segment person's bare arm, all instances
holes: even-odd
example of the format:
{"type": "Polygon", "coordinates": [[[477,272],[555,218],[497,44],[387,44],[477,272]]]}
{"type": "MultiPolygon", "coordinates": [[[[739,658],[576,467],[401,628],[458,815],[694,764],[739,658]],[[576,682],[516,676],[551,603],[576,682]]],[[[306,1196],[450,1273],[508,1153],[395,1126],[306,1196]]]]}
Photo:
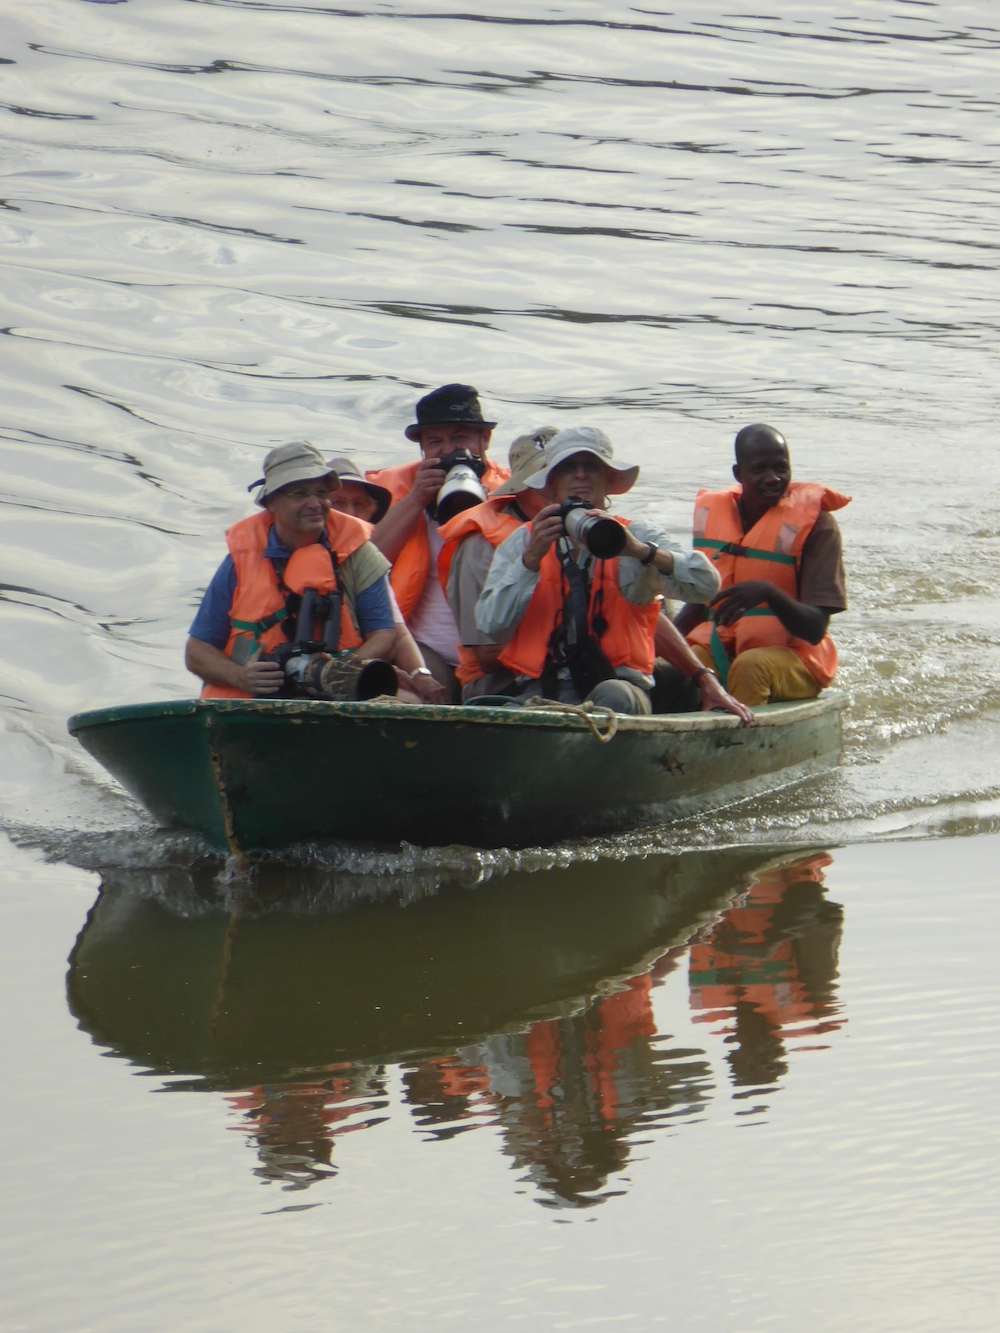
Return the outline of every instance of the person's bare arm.
{"type": "Polygon", "coordinates": [[[277,663],[260,661],[260,649],[246,664],[237,664],[216,647],[200,639],[189,637],[185,649],[185,664],[188,670],[208,684],[226,686],[256,697],[264,697],[276,694],[282,685],[284,673],[277,663]]]}
{"type": "Polygon", "coordinates": [[[682,636],[687,635],[698,625],[704,622],[708,617],[708,612],[704,605],[696,603],[685,603],[674,617],[672,622],[682,636]]]}
{"type": "Polygon", "coordinates": [[[797,601],[775,585],[763,580],[749,580],[734,584],[719,594],[710,604],[715,610],[717,623],[724,625],[734,625],[745,612],[759,605],[767,605],[789,633],[812,644],[818,644],[826,632],[831,612],[823,608],[797,601]]]}
{"type": "Polygon", "coordinates": [[[394,626],[374,631],[365,638],[362,644],[355,649],[351,655],[354,659],[363,660],[381,659],[391,662],[395,655],[397,644],[397,630],[394,626]]]}
{"type": "Polygon", "coordinates": [[[697,682],[701,695],[701,707],[703,712],[718,709],[732,713],[740,719],[741,725],[747,726],[755,720],[751,710],[727,692],[713,671],[704,667],[673,622],[662,614],[658,618],[654,642],[656,653],[690,679],[698,673],[697,682]]]}
{"type": "Polygon", "coordinates": [[[390,508],[385,516],[373,529],[370,540],[391,563],[396,560],[407,540],[422,517],[426,506],[433,501],[444,482],[446,474],[433,459],[422,459],[418,465],[413,485],[409,493],[401,498],[390,508]]]}

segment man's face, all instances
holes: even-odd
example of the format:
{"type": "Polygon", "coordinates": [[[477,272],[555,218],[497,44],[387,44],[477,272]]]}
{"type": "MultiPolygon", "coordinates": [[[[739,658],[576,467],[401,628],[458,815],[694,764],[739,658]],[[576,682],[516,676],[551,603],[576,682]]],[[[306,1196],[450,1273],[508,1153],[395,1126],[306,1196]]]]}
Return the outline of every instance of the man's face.
{"type": "Polygon", "coordinates": [[[550,471],[546,488],[552,503],[562,503],[571,497],[576,497],[586,502],[591,508],[603,508],[614,473],[603,461],[591,453],[580,452],[563,461],[550,471]]]}
{"type": "Polygon", "coordinates": [[[457,449],[464,449],[474,456],[479,457],[483,456],[487,449],[492,430],[485,430],[473,424],[461,423],[444,423],[422,428],[419,441],[422,453],[425,458],[439,459],[457,449]]]}
{"type": "Polygon", "coordinates": [[[331,506],[331,497],[335,492],[328,477],[290,484],[266,498],[266,507],[273,516],[279,537],[303,544],[309,540],[315,540],[324,529],[327,514],[331,506]]]}
{"type": "Polygon", "coordinates": [[[737,463],[733,469],[734,477],[742,484],[744,498],[753,509],[767,509],[774,506],[783,496],[791,481],[791,467],[787,446],[774,441],[761,441],[746,447],[742,463],[737,463]]]}
{"type": "Polygon", "coordinates": [[[341,488],[330,496],[330,507],[336,510],[367,522],[371,522],[378,507],[376,500],[366,489],[356,482],[342,482],[341,488]]]}

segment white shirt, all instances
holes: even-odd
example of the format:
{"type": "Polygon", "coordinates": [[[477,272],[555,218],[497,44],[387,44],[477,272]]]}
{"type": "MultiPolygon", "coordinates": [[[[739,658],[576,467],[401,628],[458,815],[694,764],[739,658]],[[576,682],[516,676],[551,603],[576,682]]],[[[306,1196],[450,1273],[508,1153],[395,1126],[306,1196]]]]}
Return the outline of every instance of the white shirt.
{"type": "Polygon", "coordinates": [[[430,550],[430,569],[420,598],[409,619],[408,626],[415,641],[431,648],[452,666],[456,665],[458,660],[458,629],[437,575],[437,562],[443,543],[436,523],[424,514],[427,527],[430,550]]]}

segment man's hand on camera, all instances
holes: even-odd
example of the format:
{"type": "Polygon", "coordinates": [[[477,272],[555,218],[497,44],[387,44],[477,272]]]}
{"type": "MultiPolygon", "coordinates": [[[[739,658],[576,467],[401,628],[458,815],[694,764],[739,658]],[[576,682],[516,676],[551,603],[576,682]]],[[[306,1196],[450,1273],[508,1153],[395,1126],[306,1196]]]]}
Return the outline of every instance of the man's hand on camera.
{"type": "Polygon", "coordinates": [[[413,484],[408,498],[415,507],[422,509],[433,502],[445,480],[446,473],[439,465],[437,460],[432,458],[422,458],[418,464],[413,484]]]}
{"type": "Polygon", "coordinates": [[[274,662],[261,660],[261,649],[242,667],[245,677],[245,690],[255,697],[270,696],[277,694],[281,687],[284,679],[284,672],[281,666],[274,662]]]}
{"type": "Polygon", "coordinates": [[[564,531],[564,527],[559,504],[548,505],[540,511],[531,522],[529,538],[522,556],[522,562],[525,567],[535,573],[539,571],[541,560],[553,544],[564,531]]]}

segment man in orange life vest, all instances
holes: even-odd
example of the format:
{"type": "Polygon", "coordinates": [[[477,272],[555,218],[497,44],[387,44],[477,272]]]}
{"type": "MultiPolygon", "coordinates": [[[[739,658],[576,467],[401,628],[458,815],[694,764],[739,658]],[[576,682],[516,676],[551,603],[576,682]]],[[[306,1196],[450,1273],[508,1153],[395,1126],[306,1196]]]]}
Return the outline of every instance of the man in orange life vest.
{"type": "Polygon", "coordinates": [[[550,501],[531,522],[518,528],[497,548],[477,610],[478,629],[492,637],[514,630],[498,658],[516,676],[521,695],[547,697],[575,704],[585,699],[623,713],[649,713],[659,596],[707,602],[719,588],[718,576],[702,553],[683,554],[654,522],[613,519],[625,529],[620,556],[598,558],[567,534],[560,509],[571,497],[584,502],[592,516],[603,519],[607,496],[627,493],[635,483],[639,467],[615,465],[611,442],[601,430],[586,426],[562,430],[545,448],[545,467],[525,483],[550,501]]]}
{"type": "Polygon", "coordinates": [[[717,492],[699,491],[695,501],[694,546],[709,555],[722,577],[722,590],[709,607],[684,606],[675,621],[704,664],[713,666],[732,695],[750,708],[776,701],[813,698],[834,679],[838,654],[827,629],[830,616],[847,608],[840,530],[831,512],[847,505],[850,498],[821,484],[793,482],[786,439],[771,426],[754,423],[736,435],[733,473],[737,484],[717,492]]]}
{"type": "Polygon", "coordinates": [[[510,479],[498,486],[484,503],[460,512],[438,529],[444,543],[438,561],[438,573],[459,632],[459,658],[456,675],[462,687],[462,699],[508,692],[516,677],[498,660],[503,645],[511,636],[512,630],[496,639],[481,633],[475,621],[476,605],[484,587],[496,547],[519,526],[533,517],[547,504],[542,493],[527,486],[527,480],[544,467],[544,447],[558,432],[557,427],[545,426],[515,438],[509,449],[510,479]]]}
{"type": "Polygon", "coordinates": [[[487,461],[486,454],[494,422],[484,420],[476,388],[461,384],[447,384],[422,397],[416,407],[416,422],[406,428],[406,437],[420,446],[422,457],[418,462],[366,472],[367,481],[386,488],[392,495],[392,506],[373,531],[373,542],[392,563],[391,583],[402,615],[435,677],[457,698],[458,692],[454,669],[458,662],[459,637],[455,621],[437,576],[437,560],[442,544],[433,512],[435,499],[447,476],[439,461],[456,450],[464,450],[487,465],[480,481],[487,494],[508,477],[507,470],[487,461]]]}
{"type": "Polygon", "coordinates": [[[337,475],[313,445],[301,440],[272,450],[264,459],[264,476],[255,499],[262,512],[233,524],[225,533],[229,552],[214,575],[191,627],[185,653],[186,667],[205,682],[202,696],[235,698],[278,694],[285,676],[278,663],[260,660],[262,654],[286,640],[285,621],[292,623],[286,599],[308,586],[336,588],[342,593],[339,647],[354,649],[357,659],[393,658],[397,637],[392,614],[387,575],[389,563],[368,540],[370,526],[354,518],[331,510],[330,495],[340,486],[337,475]]]}

